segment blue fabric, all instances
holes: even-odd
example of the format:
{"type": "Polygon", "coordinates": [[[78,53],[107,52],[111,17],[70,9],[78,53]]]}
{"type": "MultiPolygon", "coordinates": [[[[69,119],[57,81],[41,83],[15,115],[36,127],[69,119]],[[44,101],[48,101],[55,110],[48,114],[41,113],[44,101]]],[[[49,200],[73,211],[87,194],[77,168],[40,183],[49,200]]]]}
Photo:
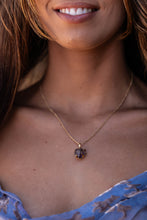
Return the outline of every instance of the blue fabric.
{"type": "Polygon", "coordinates": [[[35,218],[31,218],[25,210],[21,201],[17,196],[9,192],[4,191],[0,187],[0,220],[32,220],[30,219],[37,220],[147,220],[147,170],[145,172],[139,175],[128,180],[122,181],[111,188],[102,194],[97,196],[95,199],[77,209],[66,212],[45,217],[35,218]]]}

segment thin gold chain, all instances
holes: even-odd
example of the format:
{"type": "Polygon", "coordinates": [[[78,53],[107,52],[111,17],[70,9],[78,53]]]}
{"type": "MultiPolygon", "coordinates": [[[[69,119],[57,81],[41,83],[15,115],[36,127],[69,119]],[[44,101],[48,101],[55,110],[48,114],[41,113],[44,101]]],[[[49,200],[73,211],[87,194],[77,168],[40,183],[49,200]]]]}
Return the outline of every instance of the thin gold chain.
{"type": "Polygon", "coordinates": [[[73,138],[69,131],[66,129],[62,121],[54,110],[49,106],[46,98],[42,90],[41,85],[40,88],[40,93],[43,100],[47,108],[56,118],[59,122],[62,127],[70,139],[80,147],[91,140],[104,126],[108,121],[121,107],[125,101],[128,95],[133,84],[133,73],[131,73],[131,79],[128,87],[121,101],[117,107],[109,114],[99,128],[86,140],[82,143],[78,142],[75,138],[73,138]]]}

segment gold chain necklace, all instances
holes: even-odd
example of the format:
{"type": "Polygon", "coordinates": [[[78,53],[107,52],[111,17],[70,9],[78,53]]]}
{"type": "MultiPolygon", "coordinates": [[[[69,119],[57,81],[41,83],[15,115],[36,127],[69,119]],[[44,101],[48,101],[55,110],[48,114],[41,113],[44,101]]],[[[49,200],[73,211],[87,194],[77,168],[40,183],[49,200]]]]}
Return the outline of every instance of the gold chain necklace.
{"type": "Polygon", "coordinates": [[[49,111],[50,112],[54,115],[59,122],[61,126],[64,130],[69,138],[76,144],[78,145],[78,148],[75,149],[74,154],[76,158],[77,159],[81,160],[82,159],[87,155],[87,153],[86,149],[83,149],[82,146],[84,145],[92,139],[104,126],[108,121],[121,107],[125,101],[129,93],[133,83],[133,73],[131,73],[131,79],[128,88],[127,88],[125,93],[121,101],[117,107],[108,115],[104,121],[92,135],[82,143],[80,143],[74,138],[72,136],[68,130],[65,127],[62,121],[54,110],[49,106],[46,98],[42,90],[41,85],[40,88],[40,92],[42,99],[44,102],[46,106],[49,111]]]}

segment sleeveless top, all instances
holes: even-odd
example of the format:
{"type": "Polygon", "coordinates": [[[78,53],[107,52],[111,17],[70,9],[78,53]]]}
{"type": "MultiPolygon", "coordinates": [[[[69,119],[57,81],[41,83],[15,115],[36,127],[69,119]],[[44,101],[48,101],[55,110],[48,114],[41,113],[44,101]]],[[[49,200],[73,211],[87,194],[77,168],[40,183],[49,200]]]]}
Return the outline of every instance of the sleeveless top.
{"type": "Polygon", "coordinates": [[[85,204],[77,209],[62,213],[49,216],[35,218],[31,218],[24,208],[22,203],[20,199],[14,193],[7,192],[0,188],[0,220],[147,220],[147,170],[145,172],[134,177],[128,180],[124,180],[115,185],[111,188],[103,193],[99,195],[90,202],[85,204]]]}

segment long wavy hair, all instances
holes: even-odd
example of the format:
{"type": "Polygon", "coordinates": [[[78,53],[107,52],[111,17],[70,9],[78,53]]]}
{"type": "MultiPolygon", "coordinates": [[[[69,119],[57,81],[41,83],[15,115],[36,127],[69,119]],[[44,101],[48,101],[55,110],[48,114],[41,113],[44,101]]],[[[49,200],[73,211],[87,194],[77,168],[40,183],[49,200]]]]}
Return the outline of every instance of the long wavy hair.
{"type": "MultiPolygon", "coordinates": [[[[47,47],[48,40],[50,39],[49,37],[42,28],[39,22],[35,5],[35,0],[2,0],[0,3],[0,68],[0,125],[4,122],[11,110],[14,102],[20,80],[25,74],[35,66],[38,61],[43,55],[47,47]]],[[[145,82],[146,82],[147,63],[147,0],[124,0],[124,4],[126,11],[126,20],[124,26],[124,30],[121,36],[124,42],[125,51],[126,55],[126,61],[128,65],[131,69],[135,75],[145,82]]]]}

